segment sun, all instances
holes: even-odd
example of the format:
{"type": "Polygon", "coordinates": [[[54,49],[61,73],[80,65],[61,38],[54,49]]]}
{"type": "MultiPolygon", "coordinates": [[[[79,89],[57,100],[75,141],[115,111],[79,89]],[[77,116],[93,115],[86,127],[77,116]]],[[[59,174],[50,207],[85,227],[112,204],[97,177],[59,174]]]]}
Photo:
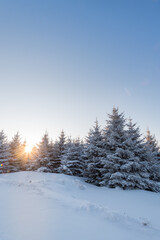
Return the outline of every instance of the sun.
{"type": "Polygon", "coordinates": [[[25,148],[25,152],[27,153],[31,152],[33,147],[31,145],[27,145],[25,148]]]}

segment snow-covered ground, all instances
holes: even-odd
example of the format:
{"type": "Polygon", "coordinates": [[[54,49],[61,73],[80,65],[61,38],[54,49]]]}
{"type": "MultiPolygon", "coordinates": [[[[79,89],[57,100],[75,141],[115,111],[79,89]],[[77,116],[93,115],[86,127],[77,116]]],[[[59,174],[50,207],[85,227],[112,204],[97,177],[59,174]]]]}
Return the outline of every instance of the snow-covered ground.
{"type": "Polygon", "coordinates": [[[83,240],[152,240],[160,240],[160,194],[145,191],[135,190],[124,191],[120,189],[99,188],[95,186],[85,183],[82,179],[75,177],[67,176],[60,174],[29,172],[11,173],[10,174],[0,175],[0,240],[83,240]]]}

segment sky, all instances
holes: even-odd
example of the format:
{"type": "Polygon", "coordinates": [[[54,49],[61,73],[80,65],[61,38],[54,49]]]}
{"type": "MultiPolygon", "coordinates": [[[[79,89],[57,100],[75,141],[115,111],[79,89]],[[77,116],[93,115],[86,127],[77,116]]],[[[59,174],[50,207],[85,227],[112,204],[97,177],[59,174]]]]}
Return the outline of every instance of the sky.
{"type": "Polygon", "coordinates": [[[101,126],[104,128],[108,113],[112,112],[112,106],[118,106],[120,111],[125,113],[126,118],[130,117],[140,126],[141,132],[145,133],[148,126],[160,143],[160,22],[160,0],[154,0],[46,0],[0,0],[0,113],[0,128],[4,130],[10,140],[17,131],[21,133],[22,139],[26,139],[30,145],[39,142],[46,129],[50,137],[55,141],[63,128],[67,136],[80,137],[85,137],[97,118],[101,126]]]}

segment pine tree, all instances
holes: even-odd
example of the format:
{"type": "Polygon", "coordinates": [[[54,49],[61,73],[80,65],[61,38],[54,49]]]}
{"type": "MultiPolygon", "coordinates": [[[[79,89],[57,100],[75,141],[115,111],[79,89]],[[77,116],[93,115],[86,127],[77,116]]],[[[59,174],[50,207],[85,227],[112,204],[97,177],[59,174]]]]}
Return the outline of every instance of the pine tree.
{"type": "Polygon", "coordinates": [[[73,146],[73,142],[70,136],[66,141],[65,148],[61,157],[61,161],[59,169],[59,172],[62,173],[69,175],[72,175],[72,173],[70,169],[68,168],[67,163],[70,159],[69,158],[71,153],[70,152],[70,148],[71,150],[73,146]]]}
{"type": "Polygon", "coordinates": [[[29,153],[28,160],[26,168],[27,171],[33,171],[37,170],[40,166],[40,164],[38,159],[39,155],[38,157],[39,150],[38,152],[39,149],[38,146],[33,146],[32,151],[29,153]]]}
{"type": "Polygon", "coordinates": [[[10,150],[11,158],[10,163],[12,170],[13,171],[17,171],[24,170],[24,166],[25,160],[24,162],[25,156],[25,143],[23,143],[22,145],[21,140],[19,133],[17,132],[14,136],[10,144],[10,150]]]}
{"type": "Polygon", "coordinates": [[[107,124],[104,130],[104,142],[106,154],[104,165],[103,179],[102,184],[110,187],[114,187],[118,186],[121,187],[120,170],[121,167],[124,163],[126,154],[125,149],[126,133],[125,129],[124,129],[126,125],[126,121],[124,117],[124,114],[122,113],[119,114],[119,112],[118,108],[113,107],[112,114],[108,114],[109,120],[107,120],[107,124]]]}
{"type": "Polygon", "coordinates": [[[10,158],[9,145],[7,141],[7,139],[3,131],[4,130],[0,131],[0,173],[5,173],[10,172],[9,162],[10,158]]]}
{"type": "Polygon", "coordinates": [[[59,173],[61,173],[62,169],[61,163],[62,159],[66,146],[66,137],[64,132],[63,129],[58,140],[56,140],[56,142],[54,144],[53,148],[54,160],[52,164],[52,165],[54,172],[59,173]]]}
{"type": "Polygon", "coordinates": [[[50,171],[49,168],[49,139],[47,131],[42,138],[42,139],[38,146],[38,157],[37,159],[39,163],[39,171],[43,171],[46,172],[50,171]]]}
{"type": "Polygon", "coordinates": [[[80,140],[79,138],[73,141],[70,139],[69,138],[66,144],[66,147],[64,151],[64,153],[61,160],[61,171],[66,174],[68,175],[72,175],[82,177],[83,175],[84,168],[83,161],[83,145],[80,140]]]}
{"type": "Polygon", "coordinates": [[[66,141],[66,137],[64,132],[62,129],[62,131],[59,138],[58,144],[59,154],[60,156],[63,155],[65,149],[66,141]]]}
{"type": "Polygon", "coordinates": [[[28,155],[25,150],[26,150],[27,143],[26,140],[22,143],[21,148],[22,158],[23,162],[22,160],[22,165],[21,170],[26,171],[28,163],[28,155]]]}
{"type": "Polygon", "coordinates": [[[144,189],[154,191],[158,191],[158,185],[154,182],[149,179],[148,165],[147,161],[146,152],[145,146],[139,130],[140,129],[136,127],[136,123],[134,125],[130,119],[129,124],[127,124],[128,130],[125,130],[126,122],[123,114],[118,112],[118,108],[113,108],[112,114],[109,116],[109,120],[107,121],[107,125],[104,131],[105,146],[106,152],[106,158],[104,162],[105,173],[103,177],[103,181],[104,185],[111,187],[120,187],[124,189],[134,189],[132,188],[144,189]]]}
{"type": "Polygon", "coordinates": [[[160,154],[160,150],[158,146],[157,140],[156,140],[155,136],[151,135],[149,128],[147,131],[146,140],[146,151],[148,160],[149,168],[150,178],[151,180],[160,181],[160,160],[159,156],[160,154]]]}
{"type": "Polygon", "coordinates": [[[50,143],[49,141],[48,152],[48,156],[49,162],[48,166],[51,172],[55,172],[55,166],[56,152],[56,143],[54,144],[52,140],[50,143]]]}
{"type": "Polygon", "coordinates": [[[127,133],[127,137],[125,142],[126,154],[126,159],[120,169],[120,171],[121,175],[120,175],[122,183],[121,184],[123,188],[136,189],[134,188],[149,190],[153,191],[157,191],[158,187],[154,182],[150,181],[149,177],[148,168],[148,163],[146,157],[146,151],[144,141],[141,134],[139,128],[135,125],[137,124],[133,124],[131,119],[130,119],[128,124],[127,125],[128,128],[126,132],[127,133]]]}
{"type": "Polygon", "coordinates": [[[96,185],[101,185],[103,169],[103,163],[105,155],[103,137],[101,132],[100,127],[97,120],[96,119],[95,126],[94,125],[92,129],[90,129],[88,136],[86,139],[85,150],[84,157],[85,155],[85,163],[86,163],[84,175],[86,179],[87,182],[92,183],[96,185]]]}

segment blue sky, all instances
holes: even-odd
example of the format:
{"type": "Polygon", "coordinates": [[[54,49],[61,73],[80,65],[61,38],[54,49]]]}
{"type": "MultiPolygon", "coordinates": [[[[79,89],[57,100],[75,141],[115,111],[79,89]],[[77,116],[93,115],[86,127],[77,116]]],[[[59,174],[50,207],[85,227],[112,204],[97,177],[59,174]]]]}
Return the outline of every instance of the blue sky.
{"type": "Polygon", "coordinates": [[[160,98],[160,0],[154,0],[66,0],[28,0],[24,1],[18,0],[0,0],[0,75],[1,129],[4,129],[10,139],[18,129],[30,144],[39,141],[46,129],[54,140],[63,128],[68,135],[84,137],[97,118],[103,127],[108,114],[114,105],[119,107],[120,111],[124,111],[127,117],[132,117],[140,126],[143,133],[148,128],[154,133],[160,142],[160,112],[159,108],[160,98]]]}

